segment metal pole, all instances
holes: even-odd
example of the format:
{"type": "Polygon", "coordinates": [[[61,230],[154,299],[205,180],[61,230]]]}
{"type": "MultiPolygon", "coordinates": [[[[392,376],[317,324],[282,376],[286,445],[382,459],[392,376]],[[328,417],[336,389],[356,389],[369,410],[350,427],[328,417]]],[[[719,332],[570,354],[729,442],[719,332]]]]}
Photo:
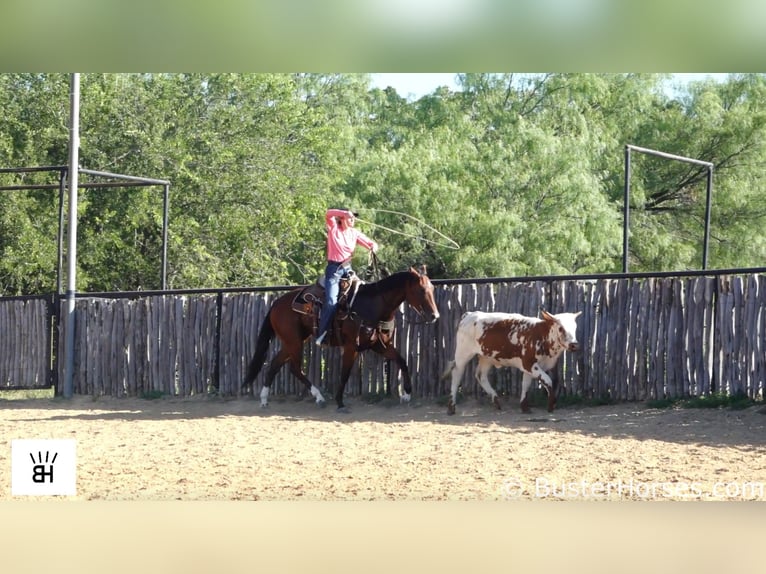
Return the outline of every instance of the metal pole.
{"type": "Polygon", "coordinates": [[[66,168],[61,168],[59,175],[59,218],[57,244],[57,273],[56,292],[57,296],[61,294],[62,290],[63,249],[64,215],[64,206],[66,183],[66,168]]]}
{"type": "Polygon", "coordinates": [[[100,171],[83,168],[79,169],[80,173],[103,177],[108,177],[147,184],[160,185],[169,185],[169,181],[165,180],[120,174],[110,172],[100,171]]]}
{"type": "Polygon", "coordinates": [[[650,155],[676,160],[703,166],[712,167],[713,164],[710,162],[663,152],[651,149],[628,144],[627,147],[633,150],[650,155]]]}
{"type": "Polygon", "coordinates": [[[622,273],[628,273],[628,248],[629,242],[628,238],[629,228],[629,195],[631,172],[631,146],[626,145],[625,150],[625,164],[624,205],[623,240],[623,254],[622,273]]]}
{"type": "Polygon", "coordinates": [[[75,314],[76,266],[77,220],[78,181],[79,167],[79,117],[80,77],[79,73],[73,73],[71,80],[70,105],[71,112],[69,170],[69,213],[67,261],[68,265],[66,298],[67,302],[66,318],[65,347],[66,352],[63,394],[65,398],[71,398],[73,393],[74,341],[75,314]]]}
{"type": "Polygon", "coordinates": [[[713,171],[713,166],[709,165],[707,173],[707,195],[706,200],[705,223],[703,250],[703,256],[702,269],[707,270],[710,221],[711,211],[712,193],[713,171]]]}
{"type": "Polygon", "coordinates": [[[168,229],[168,219],[169,197],[169,185],[165,184],[163,187],[163,232],[162,245],[163,243],[162,252],[162,289],[163,291],[167,289],[167,251],[168,229]]]}

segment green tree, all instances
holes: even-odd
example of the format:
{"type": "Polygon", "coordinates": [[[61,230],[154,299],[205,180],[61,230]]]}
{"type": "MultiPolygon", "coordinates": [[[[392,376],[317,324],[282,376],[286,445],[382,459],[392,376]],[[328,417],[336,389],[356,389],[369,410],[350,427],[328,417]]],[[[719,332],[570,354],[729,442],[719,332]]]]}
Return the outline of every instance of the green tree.
{"type": "MultiPolygon", "coordinates": [[[[618,271],[621,266],[625,144],[632,144],[712,162],[715,166],[709,267],[760,266],[766,254],[762,230],[766,213],[763,172],[766,91],[764,74],[733,75],[723,83],[703,82],[671,95],[663,90],[664,75],[651,74],[462,74],[458,91],[443,88],[412,102],[390,89],[371,88],[367,74],[292,74],[82,74],[81,79],[81,167],[171,181],[168,286],[178,288],[289,284],[313,281],[324,266],[323,212],[328,207],[345,205],[361,211],[359,226],[382,244],[381,257],[390,271],[425,262],[434,277],[477,277],[618,271]],[[459,244],[455,250],[433,228],[459,244]]],[[[78,291],[93,291],[159,288],[162,241],[162,191],[161,187],[111,187],[82,189],[78,214],[78,291]]],[[[645,271],[697,268],[701,259],[706,171],[702,168],[635,154],[631,193],[630,268],[645,271]]],[[[0,164],[8,167],[65,165],[68,160],[69,74],[4,74],[0,76],[0,164]]],[[[0,194],[0,288],[8,294],[52,291],[57,261],[58,189],[34,189],[0,194]]],[[[58,184],[56,172],[0,175],[2,184],[58,184]]],[[[108,178],[83,176],[80,181],[106,183],[108,178]]],[[[356,267],[365,264],[360,250],[356,267]]]]}
{"type": "MultiPolygon", "coordinates": [[[[0,74],[0,107],[4,111],[0,116],[0,167],[60,166],[66,163],[68,134],[68,98],[69,88],[66,76],[42,74],[0,74]]],[[[58,190],[36,189],[0,192],[0,293],[14,295],[55,291],[56,282],[58,221],[58,190]]],[[[55,185],[59,183],[58,172],[33,172],[21,174],[0,174],[0,182],[4,185],[55,185]]]]}
{"type": "MultiPolygon", "coordinates": [[[[662,99],[647,113],[645,121],[636,131],[633,144],[714,163],[709,267],[757,266],[762,264],[764,253],[760,230],[764,223],[764,196],[763,159],[766,152],[766,86],[763,74],[732,76],[726,83],[704,82],[691,85],[687,93],[674,100],[662,99]]],[[[651,157],[639,157],[633,170],[631,245],[632,268],[636,270],[699,269],[702,258],[707,169],[701,166],[651,157]]]]}

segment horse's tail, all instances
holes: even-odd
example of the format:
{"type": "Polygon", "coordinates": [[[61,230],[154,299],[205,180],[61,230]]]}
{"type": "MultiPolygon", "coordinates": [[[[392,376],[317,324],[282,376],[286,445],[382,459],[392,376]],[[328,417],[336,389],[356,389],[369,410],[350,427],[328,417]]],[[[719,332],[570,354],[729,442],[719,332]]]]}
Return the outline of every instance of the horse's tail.
{"type": "Polygon", "coordinates": [[[455,361],[453,360],[448,363],[446,368],[444,372],[442,374],[440,380],[441,381],[445,380],[448,377],[455,367],[455,361]]]}
{"type": "Polygon", "coordinates": [[[270,318],[271,308],[264,319],[258,335],[255,352],[249,365],[247,375],[243,383],[243,387],[247,387],[253,384],[265,361],[270,343],[275,333],[270,318]]]}

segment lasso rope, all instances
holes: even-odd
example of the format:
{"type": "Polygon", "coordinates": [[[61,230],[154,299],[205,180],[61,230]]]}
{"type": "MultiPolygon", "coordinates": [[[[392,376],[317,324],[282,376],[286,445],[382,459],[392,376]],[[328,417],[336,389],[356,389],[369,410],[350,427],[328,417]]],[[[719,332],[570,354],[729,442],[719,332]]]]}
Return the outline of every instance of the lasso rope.
{"type": "Polygon", "coordinates": [[[449,243],[441,243],[422,236],[413,235],[356,217],[356,221],[369,225],[383,229],[390,232],[426,242],[438,246],[456,250],[460,248],[459,244],[453,240],[426,223],[411,215],[404,213],[386,209],[372,208],[372,211],[388,213],[408,218],[425,227],[449,243]]]}

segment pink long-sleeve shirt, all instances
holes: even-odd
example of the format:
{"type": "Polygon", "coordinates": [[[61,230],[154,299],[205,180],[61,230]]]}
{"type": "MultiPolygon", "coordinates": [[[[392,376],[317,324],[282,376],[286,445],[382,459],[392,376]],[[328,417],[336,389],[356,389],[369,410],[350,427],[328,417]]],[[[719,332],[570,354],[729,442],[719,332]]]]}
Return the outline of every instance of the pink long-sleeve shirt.
{"type": "Polygon", "coordinates": [[[351,258],[357,244],[361,245],[367,249],[376,251],[378,247],[377,243],[360,231],[353,227],[345,226],[342,230],[335,218],[347,219],[349,215],[349,211],[337,209],[328,209],[325,216],[327,235],[327,261],[344,262],[351,258]]]}

